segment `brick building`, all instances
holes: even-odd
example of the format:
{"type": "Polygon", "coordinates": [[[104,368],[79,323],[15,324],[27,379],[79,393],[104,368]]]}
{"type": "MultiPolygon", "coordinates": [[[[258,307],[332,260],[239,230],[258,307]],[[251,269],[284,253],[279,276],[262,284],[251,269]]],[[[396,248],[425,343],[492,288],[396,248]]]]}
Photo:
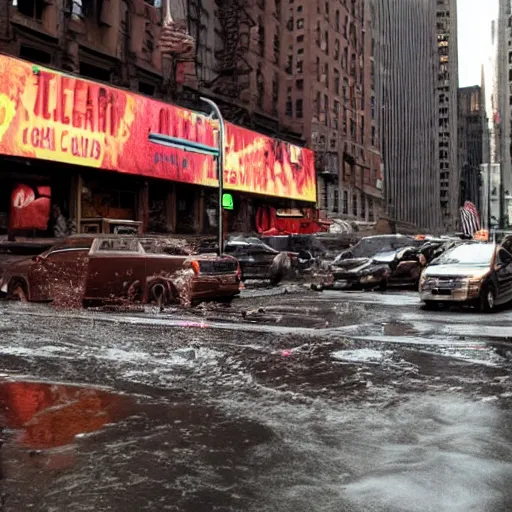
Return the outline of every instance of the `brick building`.
{"type": "Polygon", "coordinates": [[[37,63],[80,74],[85,77],[110,83],[149,95],[164,96],[169,81],[163,70],[161,54],[157,48],[161,25],[161,8],[143,0],[128,2],[124,0],[65,0],[64,9],[59,2],[46,2],[42,0],[0,0],[0,38],[3,52],[37,63]]]}
{"type": "Polygon", "coordinates": [[[347,2],[305,1],[283,2],[279,0],[229,0],[221,2],[192,0],[190,9],[191,31],[198,38],[197,77],[183,83],[183,90],[193,96],[196,90],[215,99],[220,103],[227,118],[262,132],[307,145],[315,150],[318,179],[318,205],[331,215],[360,220],[374,221],[380,212],[382,193],[381,161],[376,116],[370,10],[361,0],[347,2]]]}
{"type": "Polygon", "coordinates": [[[280,122],[294,131],[301,132],[309,145],[316,151],[319,206],[331,215],[373,222],[380,212],[382,179],[381,162],[375,113],[373,43],[368,2],[353,0],[349,2],[318,1],[291,1],[282,9],[287,21],[282,38],[283,58],[285,62],[284,109],[280,122]]]}
{"type": "Polygon", "coordinates": [[[263,135],[280,135],[279,110],[280,73],[279,14],[261,2],[244,8],[239,0],[195,3],[182,0],[170,1],[174,20],[187,19],[192,33],[197,37],[197,61],[174,63],[162,57],[158,46],[165,6],[160,1],[92,0],[69,0],[65,5],[41,0],[0,0],[0,42],[3,53],[0,57],[0,105],[3,115],[0,130],[0,236],[7,232],[15,201],[27,193],[33,202],[44,191],[41,203],[59,204],[76,222],[78,229],[103,229],[107,217],[138,223],[145,230],[164,232],[203,232],[215,229],[206,212],[216,210],[216,173],[211,161],[175,148],[156,146],[151,141],[151,133],[176,136],[211,145],[217,131],[207,118],[197,114],[200,94],[217,99],[227,119],[259,131],[244,130],[232,124],[228,126],[229,145],[226,149],[225,187],[234,191],[235,208],[229,216],[229,228],[246,231],[254,229],[255,212],[260,206],[280,208],[312,206],[316,196],[313,155],[309,151],[263,135]],[[156,100],[173,100],[178,106],[156,100]]]}

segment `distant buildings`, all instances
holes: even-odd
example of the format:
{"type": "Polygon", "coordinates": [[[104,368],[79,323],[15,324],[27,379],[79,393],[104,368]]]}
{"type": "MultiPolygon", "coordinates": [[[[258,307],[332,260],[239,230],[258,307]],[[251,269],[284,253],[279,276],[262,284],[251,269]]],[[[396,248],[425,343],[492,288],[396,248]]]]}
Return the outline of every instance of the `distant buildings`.
{"type": "Polygon", "coordinates": [[[484,161],[483,157],[484,143],[484,130],[486,119],[482,90],[479,86],[459,88],[458,95],[458,130],[459,152],[458,159],[460,167],[460,197],[461,203],[468,200],[474,203],[479,211],[482,211],[481,191],[482,179],[480,174],[481,166],[484,161]]]}

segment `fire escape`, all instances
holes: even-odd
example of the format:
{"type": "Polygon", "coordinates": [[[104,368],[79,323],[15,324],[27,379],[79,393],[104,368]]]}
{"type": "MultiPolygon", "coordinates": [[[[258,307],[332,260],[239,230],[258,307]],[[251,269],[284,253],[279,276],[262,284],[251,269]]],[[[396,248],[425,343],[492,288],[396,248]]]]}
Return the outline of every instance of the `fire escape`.
{"type": "Polygon", "coordinates": [[[209,82],[200,80],[199,87],[206,91],[210,91],[217,99],[222,98],[221,104],[225,117],[231,121],[247,125],[249,115],[244,103],[244,91],[248,91],[250,87],[250,74],[252,70],[247,59],[251,42],[251,29],[255,24],[247,12],[250,0],[215,0],[216,7],[215,15],[220,27],[220,40],[216,42],[214,55],[216,64],[214,70],[217,76],[209,82]]]}

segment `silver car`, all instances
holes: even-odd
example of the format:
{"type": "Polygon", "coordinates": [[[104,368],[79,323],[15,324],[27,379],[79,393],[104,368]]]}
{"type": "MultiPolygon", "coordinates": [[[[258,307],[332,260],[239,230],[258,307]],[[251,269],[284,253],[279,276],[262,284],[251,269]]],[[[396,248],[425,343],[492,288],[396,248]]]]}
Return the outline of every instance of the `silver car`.
{"type": "Polygon", "coordinates": [[[422,272],[419,285],[420,297],[427,307],[442,303],[467,303],[477,307],[483,311],[489,311],[500,305],[512,301],[512,255],[500,245],[489,243],[465,243],[452,248],[435,260],[422,272]]]}

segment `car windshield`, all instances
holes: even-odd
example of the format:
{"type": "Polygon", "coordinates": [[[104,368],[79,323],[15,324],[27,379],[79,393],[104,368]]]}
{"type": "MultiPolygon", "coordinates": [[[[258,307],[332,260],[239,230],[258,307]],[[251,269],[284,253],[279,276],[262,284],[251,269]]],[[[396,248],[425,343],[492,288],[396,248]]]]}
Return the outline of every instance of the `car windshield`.
{"type": "Polygon", "coordinates": [[[433,262],[432,265],[448,265],[452,264],[474,266],[490,266],[495,250],[495,246],[491,244],[464,244],[447,251],[433,262]]]}

